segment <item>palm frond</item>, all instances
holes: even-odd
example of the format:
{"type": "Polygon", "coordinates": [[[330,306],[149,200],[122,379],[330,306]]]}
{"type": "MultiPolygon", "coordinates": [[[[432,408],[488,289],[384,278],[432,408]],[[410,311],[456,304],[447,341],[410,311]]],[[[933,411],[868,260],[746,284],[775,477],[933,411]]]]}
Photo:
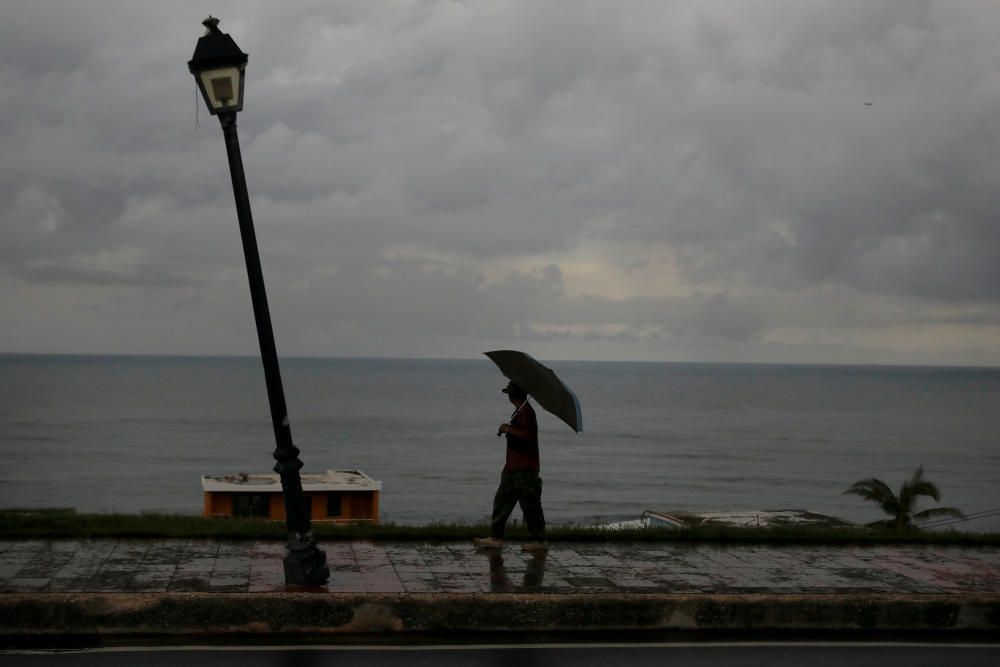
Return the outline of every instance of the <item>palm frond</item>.
{"type": "Polygon", "coordinates": [[[886,497],[894,495],[891,489],[882,481],[874,477],[856,481],[853,485],[842,493],[859,495],[868,500],[873,500],[878,501],[886,497]]]}
{"type": "Polygon", "coordinates": [[[936,501],[940,501],[940,495],[937,486],[923,478],[923,467],[921,464],[914,473],[910,480],[901,485],[899,497],[901,505],[908,511],[915,509],[916,501],[917,497],[923,495],[932,497],[936,501]]]}
{"type": "Polygon", "coordinates": [[[875,477],[857,481],[843,493],[858,495],[865,499],[877,503],[882,510],[891,515],[898,515],[900,507],[899,501],[888,485],[875,477]]]}
{"type": "Polygon", "coordinates": [[[900,493],[900,499],[902,503],[905,497],[906,501],[914,502],[918,496],[928,496],[939,502],[940,500],[940,493],[938,487],[930,481],[923,480],[915,484],[904,484],[900,493]]]}

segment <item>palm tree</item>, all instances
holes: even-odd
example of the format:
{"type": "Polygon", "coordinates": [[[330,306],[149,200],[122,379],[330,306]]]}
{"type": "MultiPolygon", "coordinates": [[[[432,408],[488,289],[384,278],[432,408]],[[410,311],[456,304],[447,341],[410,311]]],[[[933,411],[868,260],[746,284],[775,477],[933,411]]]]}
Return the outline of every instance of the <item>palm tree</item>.
{"type": "Polygon", "coordinates": [[[897,528],[911,528],[914,521],[921,521],[936,517],[963,517],[962,513],[957,509],[949,507],[936,507],[915,513],[918,496],[929,496],[940,503],[940,492],[934,483],[923,479],[923,469],[921,465],[909,481],[903,483],[898,496],[882,481],[873,477],[855,482],[844,494],[854,494],[878,504],[880,508],[894,518],[871,524],[897,528]]]}

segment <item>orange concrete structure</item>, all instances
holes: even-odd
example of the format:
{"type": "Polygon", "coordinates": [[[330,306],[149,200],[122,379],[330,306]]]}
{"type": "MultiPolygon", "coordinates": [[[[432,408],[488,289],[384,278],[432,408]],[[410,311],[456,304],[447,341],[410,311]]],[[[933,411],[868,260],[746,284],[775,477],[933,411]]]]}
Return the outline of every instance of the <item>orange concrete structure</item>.
{"type": "MultiPolygon", "coordinates": [[[[378,523],[381,482],[372,479],[359,470],[331,470],[321,473],[302,473],[301,477],[304,495],[310,500],[311,521],[323,523],[378,523]]],[[[276,521],[286,519],[280,477],[276,474],[254,474],[240,473],[235,475],[203,476],[202,481],[204,507],[203,516],[210,518],[242,517],[267,519],[276,521]]]]}

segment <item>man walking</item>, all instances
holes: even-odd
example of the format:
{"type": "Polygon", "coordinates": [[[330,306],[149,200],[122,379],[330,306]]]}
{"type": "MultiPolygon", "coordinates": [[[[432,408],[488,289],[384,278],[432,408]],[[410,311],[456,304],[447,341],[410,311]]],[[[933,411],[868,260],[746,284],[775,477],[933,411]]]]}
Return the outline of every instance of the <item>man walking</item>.
{"type": "Polygon", "coordinates": [[[487,538],[477,538],[473,541],[477,546],[491,548],[502,548],[506,524],[516,504],[520,503],[525,523],[528,529],[530,541],[521,548],[526,551],[546,551],[545,522],[541,504],[542,481],[539,475],[540,467],[538,444],[537,419],[526,392],[514,382],[510,382],[502,391],[506,393],[515,410],[509,423],[501,423],[498,434],[506,435],[506,461],[494,500],[491,525],[491,536],[487,538]]]}

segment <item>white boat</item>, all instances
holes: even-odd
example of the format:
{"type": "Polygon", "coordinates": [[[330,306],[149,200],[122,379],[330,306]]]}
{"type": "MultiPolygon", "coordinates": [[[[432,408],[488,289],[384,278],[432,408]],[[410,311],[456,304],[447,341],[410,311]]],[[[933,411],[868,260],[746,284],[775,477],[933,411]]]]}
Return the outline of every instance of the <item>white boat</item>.
{"type": "Polygon", "coordinates": [[[706,526],[729,527],[752,527],[769,528],[791,526],[841,527],[851,525],[849,522],[833,517],[805,510],[790,509],[756,511],[736,510],[725,511],[721,510],[695,512],[646,510],[639,519],[604,524],[597,526],[608,530],[663,529],[686,529],[706,526]]]}

